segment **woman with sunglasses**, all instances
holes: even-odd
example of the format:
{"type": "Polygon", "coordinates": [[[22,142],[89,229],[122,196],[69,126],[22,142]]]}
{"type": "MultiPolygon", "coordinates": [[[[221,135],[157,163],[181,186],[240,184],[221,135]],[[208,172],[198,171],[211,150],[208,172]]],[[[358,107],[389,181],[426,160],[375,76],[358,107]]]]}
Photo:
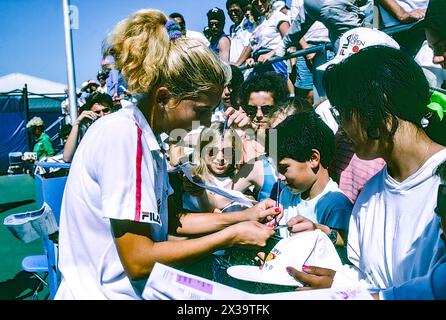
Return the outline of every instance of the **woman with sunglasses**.
{"type": "MultiPolygon", "coordinates": [[[[265,153],[266,131],[274,125],[276,125],[279,119],[284,119],[283,115],[287,112],[284,107],[288,96],[288,90],[286,82],[281,76],[274,72],[268,72],[256,75],[250,78],[243,83],[240,89],[239,100],[241,107],[236,113],[238,113],[237,120],[241,123],[249,123],[250,127],[244,128],[243,132],[239,133],[243,140],[243,151],[242,160],[244,164],[241,169],[239,180],[251,181],[251,185],[255,179],[261,187],[257,189],[257,200],[260,201],[269,197],[274,184],[277,179],[276,174],[277,170],[265,153]],[[243,116],[249,118],[249,121],[240,121],[243,116]],[[251,178],[253,174],[261,179],[251,178]],[[245,175],[245,179],[240,178],[245,175]],[[261,170],[257,170],[259,166],[261,170]]],[[[230,114],[228,123],[231,127],[233,115],[230,114]]],[[[226,115],[227,115],[233,110],[227,110],[226,115]]]]}
{"type": "Polygon", "coordinates": [[[328,97],[345,132],[352,141],[357,156],[362,159],[384,158],[387,165],[368,181],[355,203],[350,221],[348,239],[348,257],[354,266],[339,270],[332,270],[308,266],[302,273],[290,267],[289,272],[298,279],[313,287],[325,287],[337,284],[344,275],[367,282],[369,286],[380,291],[380,298],[394,299],[400,286],[407,285],[405,292],[399,292],[399,298],[412,299],[427,297],[432,290],[432,283],[421,292],[416,289],[416,278],[420,279],[429,275],[434,265],[446,255],[438,218],[434,213],[437,201],[436,191],[441,179],[433,173],[446,158],[446,123],[443,114],[446,109],[446,97],[437,92],[432,93],[422,70],[411,57],[395,48],[380,46],[370,46],[325,70],[324,79],[328,97]],[[408,288],[413,284],[413,289],[408,288]]]}
{"type": "Polygon", "coordinates": [[[95,93],[88,97],[86,102],[80,114],[73,124],[71,130],[64,147],[63,158],[63,162],[71,162],[73,158],[78,145],[85,134],[90,125],[101,117],[110,114],[113,106],[112,98],[107,93],[95,93]]]}

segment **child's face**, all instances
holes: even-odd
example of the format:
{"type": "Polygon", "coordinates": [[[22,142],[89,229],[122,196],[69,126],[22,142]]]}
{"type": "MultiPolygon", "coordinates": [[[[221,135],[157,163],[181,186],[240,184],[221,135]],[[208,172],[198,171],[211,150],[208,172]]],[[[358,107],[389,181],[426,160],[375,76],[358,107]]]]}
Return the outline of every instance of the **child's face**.
{"type": "Polygon", "coordinates": [[[306,191],[311,188],[316,179],[316,176],[310,165],[310,161],[303,162],[299,162],[295,160],[288,158],[281,159],[278,164],[279,179],[286,180],[287,185],[293,192],[297,193],[301,193],[306,191]]]}
{"type": "Polygon", "coordinates": [[[228,170],[233,161],[233,148],[227,144],[221,142],[214,145],[206,146],[204,151],[206,156],[205,159],[209,170],[216,176],[224,176],[228,170]]]}

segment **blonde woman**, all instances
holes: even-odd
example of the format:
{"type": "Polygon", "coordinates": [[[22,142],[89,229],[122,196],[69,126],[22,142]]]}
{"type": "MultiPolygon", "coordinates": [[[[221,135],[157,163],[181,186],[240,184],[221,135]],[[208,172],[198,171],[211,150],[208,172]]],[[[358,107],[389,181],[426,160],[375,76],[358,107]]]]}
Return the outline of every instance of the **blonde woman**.
{"type": "Polygon", "coordinates": [[[167,198],[171,191],[167,176],[165,152],[161,149],[159,135],[177,128],[190,129],[194,120],[198,120],[205,124],[209,124],[212,111],[219,103],[223,88],[228,78],[227,69],[200,41],[180,37],[171,41],[164,26],[168,20],[161,11],[147,9],[136,12],[117,24],[109,36],[104,47],[104,54],[112,54],[131,91],[139,97],[137,105],[130,105],[96,122],[90,127],[76,151],[67,182],[61,208],[59,268],[63,277],[55,299],[151,299],[150,291],[144,287],[155,262],[171,265],[177,265],[214,251],[235,245],[263,246],[274,231],[259,222],[280,212],[271,202],[264,202],[246,211],[227,215],[194,214],[181,216],[177,232],[181,233],[206,235],[193,239],[174,239],[168,235],[168,208],[167,198]]]}

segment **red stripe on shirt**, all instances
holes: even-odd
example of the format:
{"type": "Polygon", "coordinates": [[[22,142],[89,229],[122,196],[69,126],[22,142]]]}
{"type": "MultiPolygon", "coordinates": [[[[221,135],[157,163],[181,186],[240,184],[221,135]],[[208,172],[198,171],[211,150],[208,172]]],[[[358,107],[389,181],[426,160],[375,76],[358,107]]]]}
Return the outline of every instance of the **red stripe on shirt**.
{"type": "Polygon", "coordinates": [[[142,131],[137,125],[137,140],[136,161],[136,189],[135,210],[135,221],[139,222],[140,221],[141,209],[141,175],[142,153],[142,145],[141,141],[142,131]]]}

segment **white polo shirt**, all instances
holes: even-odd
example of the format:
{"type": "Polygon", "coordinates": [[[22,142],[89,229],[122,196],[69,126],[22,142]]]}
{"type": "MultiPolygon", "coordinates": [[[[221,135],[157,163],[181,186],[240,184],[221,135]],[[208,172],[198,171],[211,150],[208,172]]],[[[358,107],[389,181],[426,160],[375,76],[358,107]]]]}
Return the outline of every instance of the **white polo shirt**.
{"type": "Polygon", "coordinates": [[[167,198],[171,190],[169,185],[165,157],[154,134],[140,110],[131,103],[117,112],[100,119],[90,127],[80,144],[75,154],[66,185],[61,210],[59,241],[60,245],[59,260],[59,267],[62,274],[62,281],[55,299],[140,299],[140,295],[134,289],[122,266],[114,241],[109,219],[129,220],[150,224],[151,230],[150,238],[154,241],[165,241],[167,237],[167,198]]]}

